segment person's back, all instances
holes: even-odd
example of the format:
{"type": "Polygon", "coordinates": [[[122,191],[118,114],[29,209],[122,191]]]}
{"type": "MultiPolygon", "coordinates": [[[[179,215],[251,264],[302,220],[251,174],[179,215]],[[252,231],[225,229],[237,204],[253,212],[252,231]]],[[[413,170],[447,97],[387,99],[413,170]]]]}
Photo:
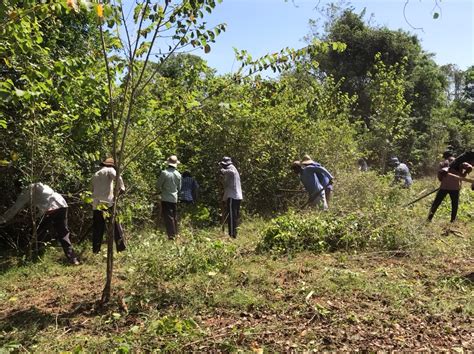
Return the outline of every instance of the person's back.
{"type": "Polygon", "coordinates": [[[360,158],[358,161],[358,167],[359,171],[363,172],[367,172],[368,170],[368,165],[365,159],[364,158],[360,158]]]}
{"type": "Polygon", "coordinates": [[[192,203],[196,202],[197,198],[197,191],[199,187],[198,183],[197,182],[191,175],[188,171],[185,171],[182,176],[181,189],[179,197],[180,201],[187,203],[192,203]]]}
{"type": "Polygon", "coordinates": [[[164,170],[162,171],[159,177],[158,182],[158,187],[161,192],[161,197],[162,201],[172,202],[173,203],[177,203],[178,199],[178,193],[181,188],[181,174],[173,167],[169,166],[164,170]]]}
{"type": "Polygon", "coordinates": [[[61,195],[53,190],[52,188],[45,184],[37,182],[39,183],[33,183],[22,190],[15,203],[4,215],[7,220],[13,218],[21,209],[32,201],[34,207],[38,209],[41,215],[49,211],[68,207],[67,203],[61,195]]]}
{"type": "Polygon", "coordinates": [[[453,157],[440,161],[438,173],[438,178],[441,183],[440,189],[445,190],[453,191],[461,189],[461,180],[451,175],[452,174],[460,175],[459,171],[455,169],[449,167],[451,162],[455,159],[453,157]]]}
{"type": "Polygon", "coordinates": [[[93,203],[94,209],[98,204],[102,203],[106,203],[110,206],[113,201],[114,197],[113,188],[113,184],[116,174],[114,167],[104,166],[100,169],[93,175],[92,179],[93,195],[92,193],[93,203]]]}
{"type": "Polygon", "coordinates": [[[67,204],[65,200],[62,195],[56,192],[50,187],[42,183],[34,183],[29,186],[29,190],[33,189],[33,204],[43,213],[47,211],[52,210],[58,209],[63,207],[67,207],[67,204]]]}
{"type": "Polygon", "coordinates": [[[406,187],[410,187],[412,185],[413,181],[411,175],[411,174],[407,165],[403,163],[399,163],[401,164],[397,167],[397,171],[399,175],[401,175],[402,178],[404,182],[404,186],[406,187]]]}
{"type": "Polygon", "coordinates": [[[309,194],[310,196],[314,194],[319,192],[323,187],[320,181],[316,172],[317,168],[313,165],[306,165],[308,166],[303,166],[301,171],[300,178],[301,181],[306,190],[309,194]]]}
{"type": "Polygon", "coordinates": [[[236,167],[232,164],[221,169],[221,173],[223,174],[224,178],[224,191],[223,200],[230,198],[237,200],[241,200],[243,199],[240,179],[240,175],[236,167]]]}
{"type": "MultiPolygon", "coordinates": [[[[413,181],[408,167],[406,164],[398,162],[398,159],[396,159],[394,171],[395,176],[394,177],[394,182],[398,182],[402,181],[404,187],[409,187],[412,185],[413,181]]],[[[395,157],[394,160],[395,162],[395,157]]]]}

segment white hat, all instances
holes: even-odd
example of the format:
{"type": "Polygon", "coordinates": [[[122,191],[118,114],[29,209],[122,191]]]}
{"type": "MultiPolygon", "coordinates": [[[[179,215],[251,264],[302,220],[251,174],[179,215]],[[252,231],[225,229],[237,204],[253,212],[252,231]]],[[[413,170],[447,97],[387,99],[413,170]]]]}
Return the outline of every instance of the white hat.
{"type": "Polygon", "coordinates": [[[168,165],[172,167],[176,168],[179,163],[180,165],[180,162],[177,157],[176,155],[172,155],[168,158],[167,162],[167,166],[168,165]]]}

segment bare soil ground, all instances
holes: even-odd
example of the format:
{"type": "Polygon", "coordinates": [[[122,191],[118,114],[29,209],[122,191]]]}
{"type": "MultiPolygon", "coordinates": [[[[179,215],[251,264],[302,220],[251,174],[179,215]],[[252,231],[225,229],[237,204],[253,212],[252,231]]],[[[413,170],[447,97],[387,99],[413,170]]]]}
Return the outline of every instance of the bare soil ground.
{"type": "Polygon", "coordinates": [[[452,232],[440,227],[441,233],[426,242],[426,248],[415,254],[367,253],[353,254],[339,253],[316,255],[304,252],[293,257],[271,257],[254,254],[252,242],[237,243],[239,257],[227,271],[216,274],[197,274],[191,277],[161,283],[157,288],[162,294],[161,301],[147,302],[129,288],[126,269],[130,266],[129,260],[118,257],[113,302],[103,307],[98,303],[104,279],[104,260],[87,253],[80,267],[61,265],[59,251],[51,249],[45,262],[4,271],[0,284],[0,348],[17,352],[83,351],[148,351],[156,349],[187,351],[231,351],[240,349],[253,351],[350,350],[423,350],[474,351],[474,269],[472,224],[461,224],[452,232]]]}

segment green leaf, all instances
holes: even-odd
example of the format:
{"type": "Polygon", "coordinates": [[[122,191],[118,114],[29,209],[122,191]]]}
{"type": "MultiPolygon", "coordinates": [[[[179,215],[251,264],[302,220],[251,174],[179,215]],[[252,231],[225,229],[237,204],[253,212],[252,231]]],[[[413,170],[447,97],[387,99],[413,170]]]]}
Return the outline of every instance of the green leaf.
{"type": "Polygon", "coordinates": [[[0,127],[4,129],[8,128],[7,127],[7,122],[4,120],[0,119],[0,127]]]}
{"type": "Polygon", "coordinates": [[[204,51],[206,54],[210,52],[211,50],[211,48],[209,44],[206,44],[204,47],[204,51]]]}
{"type": "Polygon", "coordinates": [[[137,51],[136,56],[139,57],[146,53],[149,49],[151,44],[150,42],[142,42],[140,46],[137,51]]]}
{"type": "Polygon", "coordinates": [[[134,10],[134,14],[133,18],[135,22],[137,22],[141,11],[143,7],[143,4],[140,4],[136,6],[134,10]]]}
{"type": "Polygon", "coordinates": [[[19,97],[23,97],[27,92],[23,90],[17,89],[15,89],[15,94],[19,97]]]}
{"type": "Polygon", "coordinates": [[[438,19],[440,15],[438,12],[434,12],[436,13],[433,13],[433,19],[438,19]]]}

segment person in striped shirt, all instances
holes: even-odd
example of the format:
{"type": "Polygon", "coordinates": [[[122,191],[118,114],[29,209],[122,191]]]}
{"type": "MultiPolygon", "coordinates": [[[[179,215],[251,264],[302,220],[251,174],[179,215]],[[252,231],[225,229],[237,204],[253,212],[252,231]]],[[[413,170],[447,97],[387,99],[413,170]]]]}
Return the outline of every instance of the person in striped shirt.
{"type": "Polygon", "coordinates": [[[198,192],[199,186],[196,180],[189,171],[185,171],[182,175],[181,188],[179,195],[180,202],[187,204],[194,204],[197,200],[198,196],[198,192]]]}

